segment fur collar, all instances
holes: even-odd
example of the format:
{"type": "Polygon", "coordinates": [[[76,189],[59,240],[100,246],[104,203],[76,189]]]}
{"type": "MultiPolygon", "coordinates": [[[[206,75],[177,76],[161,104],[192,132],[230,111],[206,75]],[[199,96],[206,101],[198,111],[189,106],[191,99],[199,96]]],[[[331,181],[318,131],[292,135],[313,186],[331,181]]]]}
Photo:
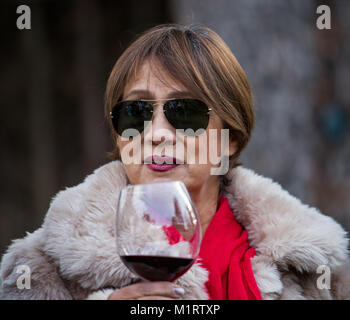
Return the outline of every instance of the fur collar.
{"type": "Polygon", "coordinates": [[[256,248],[257,254],[267,256],[283,270],[293,268],[299,272],[313,272],[321,265],[326,265],[334,269],[346,261],[348,242],[347,235],[343,228],[330,217],[322,214],[315,208],[302,204],[300,200],[292,196],[277,183],[268,178],[261,176],[246,168],[239,167],[229,172],[233,182],[225,191],[237,219],[248,231],[251,246],[256,248]]]}
{"type": "MultiPolygon", "coordinates": [[[[331,268],[340,265],[346,260],[348,240],[342,227],[332,219],[303,204],[270,179],[260,176],[247,168],[239,167],[230,171],[232,183],[224,192],[237,219],[248,231],[251,246],[256,248],[257,254],[252,263],[255,278],[264,298],[270,292],[281,292],[282,286],[278,273],[282,270],[294,269],[300,272],[314,272],[319,265],[327,265],[331,268]],[[275,279],[270,279],[267,286],[266,277],[271,278],[271,274],[275,274],[275,279]]],[[[116,253],[114,234],[114,216],[120,189],[126,185],[127,181],[123,166],[119,161],[113,161],[99,168],[79,185],[59,192],[53,200],[42,227],[45,239],[44,250],[53,260],[64,279],[78,282],[81,287],[90,291],[108,287],[119,287],[137,280],[121,262],[116,253]]],[[[196,286],[199,290],[189,290],[186,299],[207,299],[204,287],[208,272],[196,264],[178,282],[185,290],[196,286]]]]}

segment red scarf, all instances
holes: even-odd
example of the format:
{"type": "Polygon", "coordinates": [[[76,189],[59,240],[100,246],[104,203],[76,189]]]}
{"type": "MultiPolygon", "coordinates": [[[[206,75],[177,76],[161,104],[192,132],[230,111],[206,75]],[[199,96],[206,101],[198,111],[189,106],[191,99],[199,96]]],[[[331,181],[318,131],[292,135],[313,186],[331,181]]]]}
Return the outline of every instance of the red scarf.
{"type": "Polygon", "coordinates": [[[206,231],[202,241],[200,253],[201,265],[209,271],[209,279],[206,283],[206,287],[211,300],[262,300],[261,295],[256,283],[251,267],[250,260],[255,254],[255,249],[249,247],[247,231],[237,222],[226,198],[221,196],[218,209],[206,231]]]}

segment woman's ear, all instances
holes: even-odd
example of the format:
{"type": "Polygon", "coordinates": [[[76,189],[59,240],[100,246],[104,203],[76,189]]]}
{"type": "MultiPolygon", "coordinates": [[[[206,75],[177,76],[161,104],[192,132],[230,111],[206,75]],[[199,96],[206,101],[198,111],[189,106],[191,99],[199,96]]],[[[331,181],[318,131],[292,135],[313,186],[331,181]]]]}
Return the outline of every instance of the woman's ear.
{"type": "Polygon", "coordinates": [[[232,139],[230,139],[229,148],[229,155],[230,157],[234,155],[236,153],[237,149],[237,141],[236,141],[232,139]]]}

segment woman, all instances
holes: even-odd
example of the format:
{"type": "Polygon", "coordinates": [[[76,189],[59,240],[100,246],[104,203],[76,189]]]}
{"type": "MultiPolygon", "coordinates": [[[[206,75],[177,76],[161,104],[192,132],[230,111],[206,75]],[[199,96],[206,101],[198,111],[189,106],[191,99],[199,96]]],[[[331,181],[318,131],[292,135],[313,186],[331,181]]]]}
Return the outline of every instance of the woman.
{"type": "Polygon", "coordinates": [[[240,166],[237,160],[249,140],[254,122],[251,93],[245,74],[230,50],[214,31],[199,25],[161,25],[145,32],[134,41],[117,61],[108,80],[105,106],[115,148],[112,154],[113,161],[98,169],[78,186],[61,191],[53,200],[42,227],[11,245],[3,258],[1,268],[2,283],[1,297],[7,299],[326,299],[350,299],[350,282],[346,232],[335,221],[300,202],[274,182],[240,166]],[[175,282],[140,282],[122,263],[116,253],[113,229],[115,212],[119,192],[126,184],[138,184],[164,180],[182,180],[189,191],[199,214],[203,235],[199,262],[175,282]],[[30,266],[30,289],[18,289],[19,265],[30,266]],[[209,146],[213,141],[209,133],[215,131],[216,148],[209,146]],[[133,129],[133,138],[123,136],[128,129],[133,129]],[[213,161],[211,156],[215,151],[220,162],[213,161]],[[200,147],[200,138],[205,140],[207,148],[200,147]],[[177,146],[183,146],[184,153],[178,152],[177,146]],[[220,168],[222,174],[213,171],[220,168]]]}

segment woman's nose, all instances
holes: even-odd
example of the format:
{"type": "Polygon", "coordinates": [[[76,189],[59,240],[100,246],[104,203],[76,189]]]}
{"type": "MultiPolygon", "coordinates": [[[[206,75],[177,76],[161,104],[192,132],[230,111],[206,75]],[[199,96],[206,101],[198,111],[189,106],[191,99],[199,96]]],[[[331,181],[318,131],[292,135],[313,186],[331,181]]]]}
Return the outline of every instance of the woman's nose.
{"type": "Polygon", "coordinates": [[[176,133],[175,128],[173,128],[167,120],[163,111],[163,104],[158,104],[160,105],[155,106],[153,112],[153,116],[151,121],[150,126],[147,126],[144,137],[145,142],[153,144],[159,144],[165,141],[174,145],[176,141],[176,133]]]}

